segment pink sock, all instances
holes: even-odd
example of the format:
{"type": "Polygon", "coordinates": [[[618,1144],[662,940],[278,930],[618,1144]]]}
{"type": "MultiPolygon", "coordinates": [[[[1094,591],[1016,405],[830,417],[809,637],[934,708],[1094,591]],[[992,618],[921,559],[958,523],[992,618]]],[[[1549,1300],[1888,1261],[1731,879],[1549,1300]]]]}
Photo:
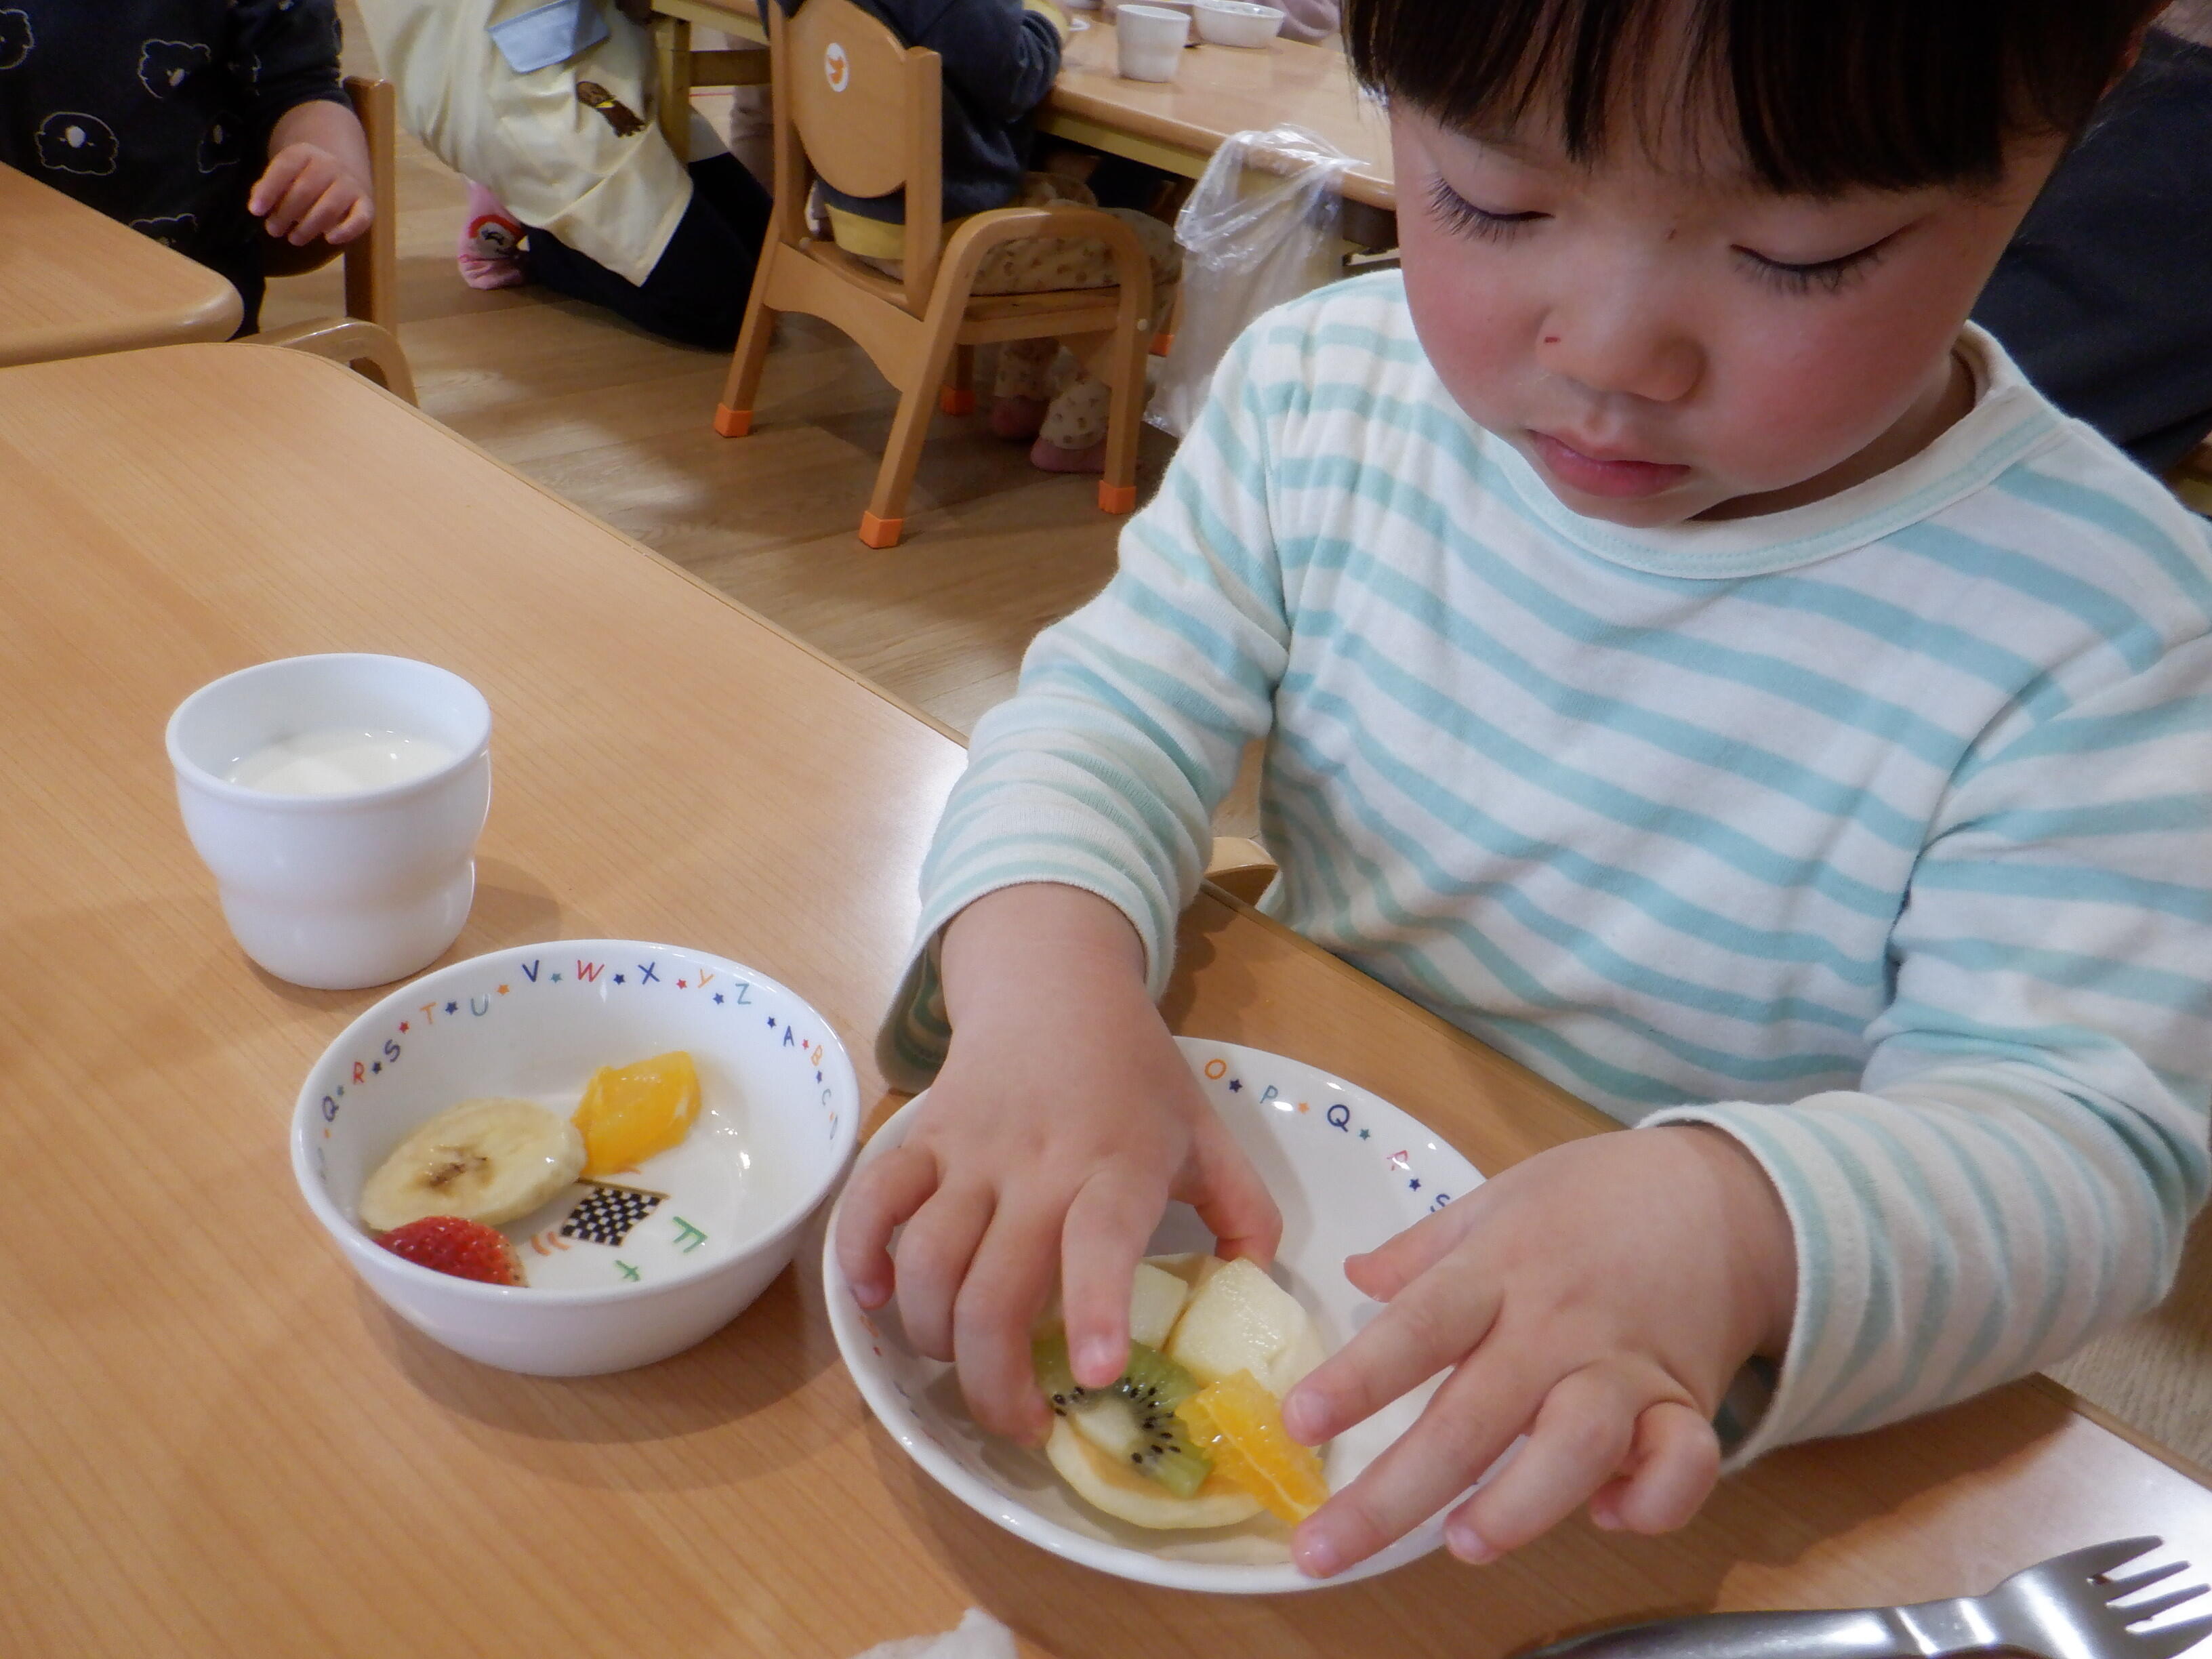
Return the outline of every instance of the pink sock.
{"type": "Polygon", "coordinates": [[[524,228],[487,188],[469,180],[466,215],[456,248],[457,262],[465,282],[472,288],[489,290],[520,284],[526,280],[519,258],[524,228]]]}

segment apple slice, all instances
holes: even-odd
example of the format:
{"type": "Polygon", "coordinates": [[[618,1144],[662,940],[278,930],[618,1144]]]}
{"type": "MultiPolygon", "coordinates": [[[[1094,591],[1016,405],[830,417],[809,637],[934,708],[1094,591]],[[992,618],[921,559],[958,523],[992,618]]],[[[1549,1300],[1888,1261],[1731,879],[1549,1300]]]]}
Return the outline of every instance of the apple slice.
{"type": "Polygon", "coordinates": [[[1177,1320],[1164,1352],[1205,1386],[1246,1370],[1279,1399],[1322,1358],[1318,1334],[1298,1302],[1249,1261],[1241,1259],[1224,1264],[1199,1284],[1177,1320]]]}
{"type": "Polygon", "coordinates": [[[1133,1284],[1128,1331],[1133,1342],[1156,1349],[1162,1349],[1191,1291],[1184,1279],[1145,1261],[1138,1265],[1133,1284]]]}

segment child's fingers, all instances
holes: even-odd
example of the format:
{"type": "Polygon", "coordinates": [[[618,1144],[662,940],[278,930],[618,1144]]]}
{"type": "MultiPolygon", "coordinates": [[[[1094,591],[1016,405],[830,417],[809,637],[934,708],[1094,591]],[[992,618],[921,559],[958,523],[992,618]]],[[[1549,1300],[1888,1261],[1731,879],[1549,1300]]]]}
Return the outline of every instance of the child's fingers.
{"type": "Polygon", "coordinates": [[[1638,1417],[1625,1475],[1601,1488],[1590,1501],[1592,1520],[1601,1527],[1651,1534],[1671,1530],[1689,1522],[1717,1483],[1720,1460],[1719,1443],[1710,1422],[1691,1406],[1672,1400],[1648,1406],[1638,1417]]]}
{"type": "Polygon", "coordinates": [[[1552,1386],[1524,1441],[1492,1481],[1455,1510],[1447,1524],[1447,1541],[1455,1554],[1469,1562],[1484,1562],[1530,1541],[1570,1515],[1620,1468],[1631,1449],[1639,1411],[1650,1401],[1651,1377],[1636,1376],[1626,1364],[1599,1363],[1571,1373],[1552,1386]]]}
{"type": "Polygon", "coordinates": [[[1364,1559],[1430,1517],[1474,1483],[1520,1431],[1538,1401],[1546,1379],[1524,1373],[1513,1358],[1476,1354],[1462,1363],[1437,1391],[1416,1423],[1346,1487],[1299,1525],[1293,1540],[1293,1554],[1301,1570],[1315,1577],[1327,1577],[1364,1559]]]}
{"type": "Polygon", "coordinates": [[[322,237],[341,222],[354,204],[351,191],[341,182],[334,179],[307,210],[290,231],[289,240],[296,246],[304,246],[322,237]]]}
{"type": "Polygon", "coordinates": [[[1048,1410],[1034,1383],[1030,1341],[1030,1328],[1049,1295],[1055,1263],[1053,1246],[1058,1216],[1050,1209],[1018,1208],[1002,1201],[994,1213],[954,1298],[954,1352],[963,1395],[980,1425],[988,1431],[1025,1440],[1040,1441],[1049,1426],[1048,1410]]]}
{"type": "Polygon", "coordinates": [[[325,240],[334,246],[343,246],[357,239],[370,228],[374,222],[375,210],[373,199],[365,194],[356,198],[342,222],[325,233],[325,240]]]}
{"type": "Polygon", "coordinates": [[[301,172],[268,213],[265,222],[269,234],[276,237],[287,236],[327,187],[327,181],[317,176],[316,171],[313,168],[301,172]]]}
{"type": "Polygon", "coordinates": [[[1344,1264],[1346,1278],[1359,1291],[1375,1300],[1390,1302],[1409,1283],[1448,1254],[1474,1224],[1481,1204],[1479,1193],[1429,1214],[1371,1251],[1348,1258],[1344,1264]]]}
{"type": "Polygon", "coordinates": [[[918,1210],[937,1188],[939,1174],[935,1158],[925,1148],[908,1141],[872,1161],[854,1175],[839,1214],[836,1244],[839,1264],[861,1306],[873,1310],[890,1299],[895,1273],[888,1249],[892,1232],[918,1210]]]}
{"type": "Polygon", "coordinates": [[[1264,1267],[1271,1263],[1280,1240],[1282,1223],[1279,1208],[1254,1166],[1215,1115],[1208,1109],[1194,1123],[1190,1190],[1175,1194],[1191,1203],[1217,1241],[1217,1254],[1225,1259],[1248,1257],[1264,1267]]]}
{"type": "Polygon", "coordinates": [[[1297,1384],[1285,1401],[1285,1425],[1297,1439],[1313,1445],[1341,1433],[1469,1353],[1486,1337],[1500,1304],[1496,1276],[1486,1272],[1430,1273],[1407,1287],[1341,1349],[1297,1384]]]}
{"type": "Polygon", "coordinates": [[[950,1362],[955,1358],[953,1312],[956,1297],[992,1217],[994,1194],[986,1188],[940,1186],[907,1224],[898,1243],[895,1262],[896,1293],[902,1322],[915,1349],[932,1358],[950,1362]]]}
{"type": "Polygon", "coordinates": [[[257,216],[266,216],[274,206],[282,200],[311,159],[306,153],[289,148],[273,158],[249,194],[248,210],[257,216]]]}
{"type": "Polygon", "coordinates": [[[1061,1231],[1060,1260],[1064,1316],[1072,1364],[1077,1382],[1088,1388],[1110,1385],[1127,1364],[1131,1283],[1138,1262],[1166,1206],[1166,1192],[1111,1166],[1091,1176],[1070,1206],[1061,1231]]]}

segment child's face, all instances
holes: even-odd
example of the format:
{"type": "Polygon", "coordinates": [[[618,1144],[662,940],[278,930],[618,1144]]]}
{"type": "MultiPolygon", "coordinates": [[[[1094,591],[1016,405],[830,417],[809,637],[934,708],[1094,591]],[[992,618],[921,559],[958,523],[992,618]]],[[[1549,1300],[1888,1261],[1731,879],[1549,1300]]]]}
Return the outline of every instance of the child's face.
{"type": "Polygon", "coordinates": [[[2015,143],[2003,181],[1984,192],[1945,187],[1825,198],[1778,196],[1737,175],[1620,140],[1595,167],[1573,165],[1542,135],[1477,139],[1400,106],[1392,114],[1405,287],[1421,342],[1444,384],[1473,419],[1517,447],[1564,503],[1584,515],[1634,527],[1774,510],[1827,495],[1904,460],[1965,410],[1967,386],[1950,352],[1976,295],[2063,148],[2057,138],[2015,143]]]}

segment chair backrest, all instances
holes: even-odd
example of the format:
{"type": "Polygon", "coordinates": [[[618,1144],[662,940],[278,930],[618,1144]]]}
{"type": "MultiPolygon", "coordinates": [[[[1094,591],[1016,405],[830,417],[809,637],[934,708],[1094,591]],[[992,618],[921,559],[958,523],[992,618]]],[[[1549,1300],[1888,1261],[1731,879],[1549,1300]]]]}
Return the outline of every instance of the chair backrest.
{"type": "Polygon", "coordinates": [[[270,276],[295,276],[317,270],[343,253],[347,314],[392,330],[396,325],[396,134],[398,127],[395,87],[389,82],[349,76],[343,83],[368,141],[376,217],[368,235],[342,250],[322,240],[296,247],[284,240],[264,239],[263,265],[270,276]]]}
{"type": "Polygon", "coordinates": [[[794,244],[806,235],[805,204],[813,177],[849,197],[869,198],[905,191],[903,283],[908,308],[918,314],[926,308],[942,244],[941,69],[936,53],[904,46],[889,26],[848,0],[807,0],[787,19],[775,0],[766,0],[770,25],[776,152],[775,200],[779,235],[794,244]]]}

